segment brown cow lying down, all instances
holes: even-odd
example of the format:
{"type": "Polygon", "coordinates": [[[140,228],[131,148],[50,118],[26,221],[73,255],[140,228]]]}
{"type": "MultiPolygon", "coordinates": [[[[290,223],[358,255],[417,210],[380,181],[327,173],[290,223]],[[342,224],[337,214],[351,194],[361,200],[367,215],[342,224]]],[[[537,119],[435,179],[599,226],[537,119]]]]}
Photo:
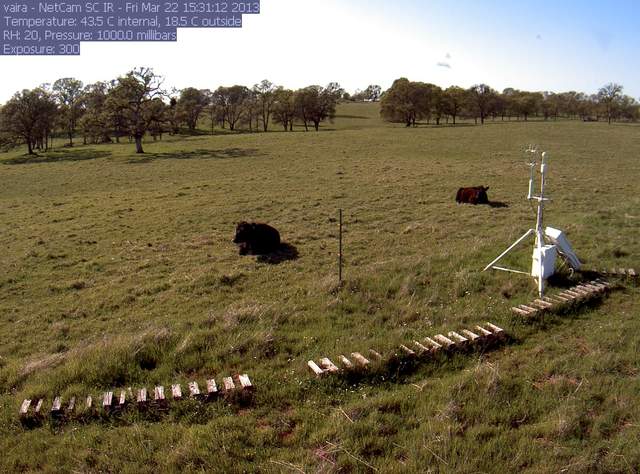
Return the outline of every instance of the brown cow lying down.
{"type": "Polygon", "coordinates": [[[461,203],[474,204],[474,205],[481,204],[489,204],[488,196],[487,191],[490,187],[477,186],[479,187],[470,187],[460,188],[457,193],[456,197],[456,201],[459,205],[461,203]]]}
{"type": "Polygon", "coordinates": [[[266,224],[260,223],[253,223],[241,222],[237,225],[235,237],[233,242],[238,245],[240,255],[262,255],[269,254],[278,250],[281,243],[279,232],[274,228],[266,224]]]}

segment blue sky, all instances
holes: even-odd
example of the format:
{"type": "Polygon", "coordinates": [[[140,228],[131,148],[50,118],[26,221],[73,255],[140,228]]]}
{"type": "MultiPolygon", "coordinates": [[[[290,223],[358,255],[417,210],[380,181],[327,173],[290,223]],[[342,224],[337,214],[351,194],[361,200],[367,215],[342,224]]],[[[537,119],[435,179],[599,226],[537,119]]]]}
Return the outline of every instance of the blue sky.
{"type": "Polygon", "coordinates": [[[350,91],[376,82],[387,89],[395,78],[402,76],[446,87],[455,84],[466,87],[483,81],[499,90],[509,87],[531,90],[576,90],[592,93],[607,82],[621,82],[627,94],[640,99],[640,1],[560,1],[382,0],[262,0],[262,14],[246,18],[243,30],[179,30],[177,44],[146,43],[138,44],[83,44],[81,57],[21,58],[0,57],[0,70],[12,72],[0,77],[0,102],[9,98],[15,91],[67,76],[77,77],[86,83],[113,78],[139,65],[151,66],[164,76],[169,86],[211,88],[236,83],[250,85],[266,78],[291,88],[337,81],[350,91]]]}
{"type": "Polygon", "coordinates": [[[500,89],[509,86],[534,90],[563,90],[576,89],[590,92],[610,81],[622,83],[629,94],[640,98],[640,1],[496,1],[433,1],[399,0],[392,2],[380,0],[352,0],[348,3],[355,9],[377,8],[395,23],[405,23],[417,37],[432,41],[435,47],[446,51],[442,62],[450,65],[451,80],[463,83],[483,81],[500,89]],[[474,74],[468,67],[470,62],[476,68],[474,74]]]}

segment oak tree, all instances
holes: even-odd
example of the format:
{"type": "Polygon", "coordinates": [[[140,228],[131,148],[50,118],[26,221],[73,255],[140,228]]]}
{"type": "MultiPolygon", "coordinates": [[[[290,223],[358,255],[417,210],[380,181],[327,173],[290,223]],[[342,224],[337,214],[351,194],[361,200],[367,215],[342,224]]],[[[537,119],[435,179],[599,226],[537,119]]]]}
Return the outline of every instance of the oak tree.
{"type": "Polygon", "coordinates": [[[69,140],[69,146],[73,146],[73,137],[76,131],[78,121],[83,111],[83,83],[79,80],[72,78],[63,78],[56,81],[53,85],[54,96],[60,107],[61,117],[66,132],[69,140]]]}

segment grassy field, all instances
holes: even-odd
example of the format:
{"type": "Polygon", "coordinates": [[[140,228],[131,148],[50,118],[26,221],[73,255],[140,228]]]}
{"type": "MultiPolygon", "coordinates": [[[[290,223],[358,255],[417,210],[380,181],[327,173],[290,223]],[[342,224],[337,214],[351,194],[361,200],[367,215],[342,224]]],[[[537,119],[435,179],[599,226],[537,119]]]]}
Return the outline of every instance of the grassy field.
{"type": "MultiPolygon", "coordinates": [[[[525,198],[528,174],[523,149],[534,142],[551,154],[547,222],[564,230],[587,267],[638,267],[640,209],[640,127],[576,122],[489,122],[484,126],[406,128],[380,122],[375,104],[342,105],[337,120],[320,132],[171,137],[144,145],[148,154],[136,157],[131,144],[62,148],[29,159],[20,150],[0,156],[0,349],[0,471],[133,472],[637,472],[640,468],[640,301],[638,288],[628,282],[599,304],[532,323],[513,318],[508,308],[535,295],[531,279],[502,273],[480,273],[483,266],[533,224],[534,213],[525,198]],[[247,372],[258,389],[250,406],[185,402],[159,415],[131,410],[112,418],[24,428],[17,417],[22,398],[98,394],[107,389],[218,377],[247,372]],[[471,326],[489,320],[507,329],[513,340],[496,350],[425,363],[413,371],[356,383],[312,379],[305,361],[371,348],[388,353],[411,339],[471,326]],[[231,241],[239,220],[259,220],[274,224],[300,257],[276,264],[240,256],[231,241]],[[504,206],[456,206],[455,191],[463,185],[490,185],[489,197],[504,206]],[[345,286],[337,291],[337,209],[345,210],[345,286]]],[[[531,257],[526,249],[511,262],[525,266],[531,257]]]]}

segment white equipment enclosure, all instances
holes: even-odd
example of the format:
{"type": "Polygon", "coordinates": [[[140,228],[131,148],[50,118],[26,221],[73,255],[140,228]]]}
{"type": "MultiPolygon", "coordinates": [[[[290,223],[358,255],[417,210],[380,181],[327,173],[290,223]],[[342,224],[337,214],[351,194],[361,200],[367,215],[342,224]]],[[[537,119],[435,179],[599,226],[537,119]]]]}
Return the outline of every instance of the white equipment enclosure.
{"type": "Polygon", "coordinates": [[[543,232],[544,205],[549,199],[545,197],[545,190],[547,167],[547,152],[539,153],[537,148],[530,146],[526,151],[527,155],[532,155],[533,159],[529,164],[530,172],[529,188],[527,200],[537,202],[537,216],[535,228],[530,229],[487,266],[483,271],[491,269],[529,275],[528,272],[497,266],[498,262],[511,252],[529,237],[535,234],[535,241],[532,258],[532,263],[530,275],[536,279],[540,298],[544,295],[546,280],[556,272],[556,256],[560,255],[572,269],[579,270],[581,266],[580,261],[574,252],[568,240],[562,231],[548,226],[543,232]],[[540,195],[535,197],[536,159],[541,156],[540,177],[540,195]]]}

